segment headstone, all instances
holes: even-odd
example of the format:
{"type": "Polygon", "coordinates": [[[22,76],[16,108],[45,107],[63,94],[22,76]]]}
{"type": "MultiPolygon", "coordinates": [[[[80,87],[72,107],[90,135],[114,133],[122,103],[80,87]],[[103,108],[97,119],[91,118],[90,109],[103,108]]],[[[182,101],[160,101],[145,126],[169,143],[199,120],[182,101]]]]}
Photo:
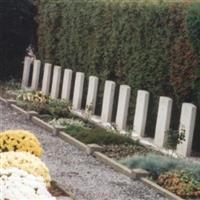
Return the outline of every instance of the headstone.
{"type": "Polygon", "coordinates": [[[139,90],[137,94],[136,106],[134,119],[133,128],[133,135],[135,135],[139,137],[144,137],[145,133],[146,122],[148,109],[149,99],[149,92],[148,92],[144,90],[139,90]]]}
{"type": "Polygon", "coordinates": [[[42,90],[43,94],[48,95],[49,95],[50,86],[50,82],[51,76],[52,65],[48,63],[46,63],[44,67],[43,79],[42,84],[42,90]]]}
{"type": "Polygon", "coordinates": [[[32,60],[30,57],[25,57],[24,64],[23,72],[22,81],[22,86],[21,84],[22,88],[24,88],[28,87],[29,78],[30,74],[30,71],[32,60]]]}
{"type": "Polygon", "coordinates": [[[95,110],[96,104],[97,95],[98,87],[98,78],[94,76],[90,76],[89,79],[88,91],[87,96],[86,104],[86,108],[89,109],[91,114],[93,114],[95,110]]]}
{"type": "Polygon", "coordinates": [[[77,72],[76,75],[75,81],[74,92],[73,97],[72,108],[75,110],[79,110],[81,109],[82,99],[83,92],[84,80],[85,76],[84,73],[80,72],[77,72]]]}
{"type": "Polygon", "coordinates": [[[72,72],[73,74],[72,70],[68,69],[65,69],[64,73],[63,82],[62,90],[61,99],[63,99],[69,102],[70,98],[71,86],[72,76],[72,72]]]}
{"type": "Polygon", "coordinates": [[[115,82],[111,81],[106,81],[105,83],[104,92],[103,101],[101,117],[101,121],[105,123],[110,123],[112,118],[113,105],[115,89],[116,85],[115,82]]]}
{"type": "Polygon", "coordinates": [[[182,105],[180,121],[179,131],[185,130],[185,141],[184,141],[180,144],[177,147],[177,153],[183,156],[188,156],[191,154],[193,138],[194,133],[194,129],[196,117],[196,110],[197,110],[196,106],[190,103],[183,103],[182,105]]]}
{"type": "Polygon", "coordinates": [[[167,131],[169,130],[170,126],[171,114],[172,106],[172,102],[173,102],[171,98],[167,97],[160,97],[159,104],[157,119],[155,133],[154,143],[159,147],[163,147],[166,139],[167,131]]]}
{"type": "Polygon", "coordinates": [[[31,89],[33,90],[37,90],[38,88],[40,73],[41,61],[39,60],[34,60],[33,71],[32,80],[31,89]]]}
{"type": "Polygon", "coordinates": [[[130,86],[126,85],[122,85],[120,86],[119,97],[117,111],[116,119],[116,123],[117,127],[120,131],[125,130],[126,130],[127,122],[128,110],[130,98],[130,94],[131,90],[130,86]]]}
{"type": "Polygon", "coordinates": [[[61,74],[62,68],[60,66],[56,66],[54,67],[53,78],[52,83],[51,94],[50,96],[55,99],[57,99],[59,94],[60,86],[61,74]]]}

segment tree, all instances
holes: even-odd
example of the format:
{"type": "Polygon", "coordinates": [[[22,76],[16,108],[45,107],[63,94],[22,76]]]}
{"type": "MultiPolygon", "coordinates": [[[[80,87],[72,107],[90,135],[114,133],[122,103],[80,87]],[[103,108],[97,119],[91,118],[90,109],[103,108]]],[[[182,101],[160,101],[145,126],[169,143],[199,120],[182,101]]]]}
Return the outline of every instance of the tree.
{"type": "Polygon", "coordinates": [[[34,42],[34,32],[35,26],[34,19],[35,9],[32,1],[28,0],[1,0],[0,3],[0,78],[5,79],[9,77],[13,77],[17,78],[21,75],[22,65],[23,58],[26,52],[26,48],[27,48],[29,44],[34,42]]]}

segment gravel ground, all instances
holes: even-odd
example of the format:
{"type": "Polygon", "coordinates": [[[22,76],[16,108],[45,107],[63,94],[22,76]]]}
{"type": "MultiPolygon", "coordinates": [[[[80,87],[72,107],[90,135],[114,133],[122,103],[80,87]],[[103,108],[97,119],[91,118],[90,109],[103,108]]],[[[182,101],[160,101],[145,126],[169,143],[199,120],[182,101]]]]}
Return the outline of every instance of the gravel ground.
{"type": "Polygon", "coordinates": [[[83,152],[74,147],[58,138],[53,136],[48,132],[40,128],[29,121],[26,120],[23,116],[8,108],[7,108],[0,103],[0,132],[9,129],[22,129],[29,130],[36,134],[42,144],[45,151],[42,159],[47,165],[49,167],[52,178],[62,185],[67,187],[73,190],[75,197],[79,200],[156,200],[166,200],[168,199],[162,196],[152,189],[145,186],[142,182],[138,181],[134,181],[123,175],[115,172],[115,171],[101,163],[92,157],[87,155],[83,152]]]}

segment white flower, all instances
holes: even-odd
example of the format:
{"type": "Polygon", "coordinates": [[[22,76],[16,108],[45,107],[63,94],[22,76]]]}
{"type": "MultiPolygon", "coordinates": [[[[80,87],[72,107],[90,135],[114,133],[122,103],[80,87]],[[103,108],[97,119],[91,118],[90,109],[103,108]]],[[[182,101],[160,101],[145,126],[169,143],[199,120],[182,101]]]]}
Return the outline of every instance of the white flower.
{"type": "Polygon", "coordinates": [[[75,119],[61,118],[57,119],[54,119],[48,123],[52,124],[50,125],[58,126],[62,126],[66,128],[70,126],[73,126],[85,128],[86,126],[86,125],[83,121],[75,119]]]}
{"type": "Polygon", "coordinates": [[[6,200],[4,199],[15,200],[56,200],[56,198],[54,197],[47,191],[46,186],[42,177],[36,177],[22,170],[15,168],[10,168],[8,169],[0,169],[0,200],[6,200]]]}

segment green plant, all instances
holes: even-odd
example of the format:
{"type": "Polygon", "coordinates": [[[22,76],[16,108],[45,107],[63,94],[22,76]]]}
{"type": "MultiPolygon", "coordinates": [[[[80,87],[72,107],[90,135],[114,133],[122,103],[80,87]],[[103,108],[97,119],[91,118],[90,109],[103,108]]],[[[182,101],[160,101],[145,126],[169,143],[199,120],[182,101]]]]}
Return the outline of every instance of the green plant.
{"type": "Polygon", "coordinates": [[[103,129],[99,128],[90,128],[77,126],[71,125],[72,126],[68,126],[65,130],[67,133],[79,140],[87,144],[94,143],[101,145],[117,144],[118,145],[122,144],[125,145],[133,145],[138,144],[134,142],[131,138],[111,132],[109,132],[103,129]]]}
{"type": "Polygon", "coordinates": [[[42,92],[38,91],[32,91],[28,92],[25,92],[21,94],[17,97],[17,100],[26,102],[36,104],[48,104],[51,100],[52,99],[48,96],[43,94],[42,92]]]}
{"type": "Polygon", "coordinates": [[[181,142],[185,141],[185,129],[183,128],[179,131],[180,130],[175,130],[169,129],[167,132],[167,136],[164,146],[165,148],[170,149],[174,151],[177,149],[177,145],[183,143],[181,142]]]}
{"type": "Polygon", "coordinates": [[[13,0],[1,0],[0,5],[1,8],[0,13],[0,23],[4,30],[0,32],[0,78],[2,80],[7,80],[14,77],[17,78],[21,78],[22,68],[22,63],[24,59],[26,52],[26,48],[33,42],[35,35],[35,20],[34,22],[35,9],[32,1],[23,0],[19,1],[13,0]],[[13,47],[17,46],[17,48],[13,47]]]}
{"type": "Polygon", "coordinates": [[[71,116],[70,111],[70,103],[69,103],[66,101],[58,99],[53,99],[50,97],[43,94],[41,93],[43,92],[32,91],[34,92],[27,92],[20,94],[17,98],[17,105],[18,105],[24,108],[24,109],[37,111],[38,113],[43,115],[45,114],[53,116],[55,118],[71,116]]]}
{"type": "Polygon", "coordinates": [[[92,114],[93,110],[93,106],[91,103],[90,105],[86,105],[85,113],[86,117],[86,120],[88,120],[92,114]]]}
{"type": "Polygon", "coordinates": [[[60,118],[58,119],[54,119],[49,122],[50,124],[56,126],[56,125],[61,126],[62,126],[67,129],[67,128],[72,127],[76,127],[85,128],[86,126],[86,125],[82,120],[67,118],[60,118]]]}
{"type": "Polygon", "coordinates": [[[196,180],[200,181],[200,171],[199,164],[193,163],[183,159],[178,159],[166,156],[153,154],[148,154],[144,156],[136,156],[120,161],[123,164],[127,166],[132,169],[133,168],[141,168],[146,170],[150,172],[154,178],[156,178],[160,175],[166,172],[173,170],[183,170],[191,174],[196,180]]]}
{"type": "Polygon", "coordinates": [[[56,118],[71,116],[70,111],[69,103],[63,100],[55,99],[51,99],[47,105],[47,107],[48,113],[56,118]]]}

